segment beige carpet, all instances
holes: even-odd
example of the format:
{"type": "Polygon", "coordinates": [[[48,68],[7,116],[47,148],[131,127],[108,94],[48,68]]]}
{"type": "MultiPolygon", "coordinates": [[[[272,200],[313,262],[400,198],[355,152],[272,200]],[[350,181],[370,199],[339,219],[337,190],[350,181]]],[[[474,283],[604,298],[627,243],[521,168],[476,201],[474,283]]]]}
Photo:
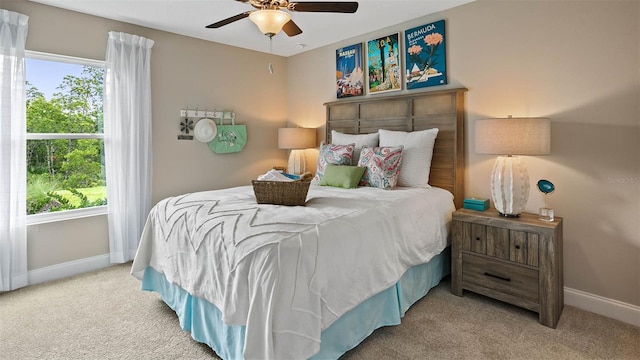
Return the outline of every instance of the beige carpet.
{"type": "MultiPolygon", "coordinates": [[[[0,359],[203,359],[216,357],[211,349],[192,340],[189,334],[181,330],[175,313],[162,302],[157,294],[139,291],[139,282],[128,274],[130,263],[62,280],[33,286],[0,295],[0,359]]],[[[345,354],[344,359],[640,359],[640,328],[571,307],[566,305],[556,330],[537,324],[537,314],[467,292],[462,299],[449,293],[449,284],[446,279],[410,309],[400,326],[380,328],[355,349],[345,354]]]]}

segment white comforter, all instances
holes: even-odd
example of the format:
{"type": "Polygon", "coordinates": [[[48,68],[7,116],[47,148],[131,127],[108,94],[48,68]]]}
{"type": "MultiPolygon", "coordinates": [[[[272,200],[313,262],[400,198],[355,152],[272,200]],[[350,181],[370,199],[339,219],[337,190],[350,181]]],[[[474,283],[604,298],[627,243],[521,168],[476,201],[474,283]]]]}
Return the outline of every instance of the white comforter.
{"type": "Polygon", "coordinates": [[[212,303],[221,310],[225,322],[230,325],[246,325],[244,354],[246,359],[306,359],[319,350],[320,334],[340,316],[363,301],[394,284],[409,267],[428,261],[446,247],[449,222],[454,208],[451,193],[437,188],[427,189],[399,188],[390,191],[372,188],[344,189],[315,186],[310,187],[306,207],[291,207],[256,204],[251,186],[188,194],[162,200],[150,211],[131,273],[141,280],[147,265],[166,276],[167,280],[212,303]]]}

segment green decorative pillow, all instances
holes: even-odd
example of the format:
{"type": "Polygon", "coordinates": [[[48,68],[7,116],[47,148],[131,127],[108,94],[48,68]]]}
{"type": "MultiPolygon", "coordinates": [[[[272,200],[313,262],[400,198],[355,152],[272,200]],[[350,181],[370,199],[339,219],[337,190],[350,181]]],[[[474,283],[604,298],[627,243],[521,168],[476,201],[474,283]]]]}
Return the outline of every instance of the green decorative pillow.
{"type": "Polygon", "coordinates": [[[357,187],[365,170],[364,167],[341,165],[328,164],[325,170],[324,174],[319,183],[322,186],[328,186],[339,187],[348,189],[357,187]]]}

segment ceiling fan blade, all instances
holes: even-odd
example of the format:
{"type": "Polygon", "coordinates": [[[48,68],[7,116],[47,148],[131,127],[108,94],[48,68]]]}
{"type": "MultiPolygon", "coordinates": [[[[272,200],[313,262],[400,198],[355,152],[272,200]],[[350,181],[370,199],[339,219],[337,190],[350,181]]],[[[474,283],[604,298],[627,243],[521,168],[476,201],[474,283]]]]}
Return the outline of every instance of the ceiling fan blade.
{"type": "Polygon", "coordinates": [[[248,17],[250,13],[254,12],[252,11],[248,11],[243,13],[242,13],[228,18],[206,26],[206,28],[219,28],[223,26],[248,17]]]}
{"type": "Polygon", "coordinates": [[[290,37],[298,35],[302,33],[303,31],[295,24],[293,20],[289,20],[283,27],[283,32],[284,32],[290,37]]]}
{"type": "Polygon", "coordinates": [[[347,13],[355,13],[358,8],[358,2],[290,2],[288,8],[289,10],[303,12],[324,12],[347,13]]]}

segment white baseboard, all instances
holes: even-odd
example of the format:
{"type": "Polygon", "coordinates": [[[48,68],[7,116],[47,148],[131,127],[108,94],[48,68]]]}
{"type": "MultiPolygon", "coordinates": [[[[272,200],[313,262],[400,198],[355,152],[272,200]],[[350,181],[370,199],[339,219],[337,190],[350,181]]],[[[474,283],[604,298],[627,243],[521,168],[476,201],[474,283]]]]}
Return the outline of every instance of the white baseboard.
{"type": "Polygon", "coordinates": [[[96,256],[72,261],[45,267],[28,271],[28,281],[29,285],[32,285],[44,282],[63,278],[91,271],[97,270],[111,266],[109,253],[96,256]]]}
{"type": "Polygon", "coordinates": [[[565,304],[573,306],[591,312],[611,318],[640,327],[640,306],[630,304],[589,293],[571,288],[565,287],[564,294],[565,304]]]}

